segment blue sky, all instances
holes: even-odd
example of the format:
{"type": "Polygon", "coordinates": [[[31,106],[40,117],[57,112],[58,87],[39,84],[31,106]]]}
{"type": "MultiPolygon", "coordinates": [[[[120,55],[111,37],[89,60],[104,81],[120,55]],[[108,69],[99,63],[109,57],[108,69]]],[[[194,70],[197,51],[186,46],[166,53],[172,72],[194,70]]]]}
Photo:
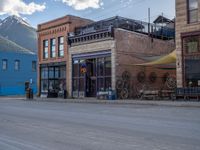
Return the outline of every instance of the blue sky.
{"type": "Polygon", "coordinates": [[[9,15],[15,14],[24,18],[33,26],[35,27],[39,24],[68,14],[74,15],[91,19],[95,20],[99,20],[107,18],[118,15],[130,18],[144,21],[148,21],[148,8],[152,9],[151,10],[151,22],[159,15],[163,13],[165,17],[167,17],[171,19],[175,17],[175,0],[14,0],[16,1],[10,0],[0,0],[0,18],[3,19],[9,15]]]}

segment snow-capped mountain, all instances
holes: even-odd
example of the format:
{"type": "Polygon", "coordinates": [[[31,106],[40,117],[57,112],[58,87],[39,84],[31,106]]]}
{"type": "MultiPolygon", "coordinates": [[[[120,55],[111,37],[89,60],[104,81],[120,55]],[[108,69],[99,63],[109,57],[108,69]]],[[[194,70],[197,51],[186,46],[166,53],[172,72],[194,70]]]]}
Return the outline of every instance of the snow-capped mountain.
{"type": "Polygon", "coordinates": [[[34,52],[37,52],[37,36],[36,29],[35,29],[23,19],[20,17],[18,17],[14,15],[6,18],[0,22],[0,35],[11,41],[12,41],[21,46],[34,52]]]}

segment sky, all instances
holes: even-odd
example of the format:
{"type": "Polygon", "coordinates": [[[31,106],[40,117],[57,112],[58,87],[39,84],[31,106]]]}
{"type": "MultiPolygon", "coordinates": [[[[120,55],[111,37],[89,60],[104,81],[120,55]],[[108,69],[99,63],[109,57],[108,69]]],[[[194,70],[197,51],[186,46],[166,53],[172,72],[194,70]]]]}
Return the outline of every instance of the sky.
{"type": "Polygon", "coordinates": [[[31,25],[36,28],[38,24],[46,22],[69,14],[90,19],[97,21],[111,17],[116,16],[116,15],[138,20],[144,21],[148,22],[148,7],[151,11],[150,17],[151,15],[151,23],[158,15],[162,15],[172,20],[175,16],[175,0],[0,0],[0,19],[3,19],[10,15],[16,15],[21,17],[25,19],[31,25]]]}

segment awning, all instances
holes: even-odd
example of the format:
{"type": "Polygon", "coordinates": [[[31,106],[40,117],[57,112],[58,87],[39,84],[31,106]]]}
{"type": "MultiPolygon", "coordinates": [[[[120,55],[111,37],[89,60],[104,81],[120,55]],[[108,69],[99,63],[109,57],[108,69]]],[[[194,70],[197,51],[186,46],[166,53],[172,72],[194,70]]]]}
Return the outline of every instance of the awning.
{"type": "Polygon", "coordinates": [[[132,64],[135,66],[150,66],[159,65],[174,64],[176,63],[176,50],[174,50],[174,51],[167,55],[153,61],[147,63],[137,64],[132,64]]]}

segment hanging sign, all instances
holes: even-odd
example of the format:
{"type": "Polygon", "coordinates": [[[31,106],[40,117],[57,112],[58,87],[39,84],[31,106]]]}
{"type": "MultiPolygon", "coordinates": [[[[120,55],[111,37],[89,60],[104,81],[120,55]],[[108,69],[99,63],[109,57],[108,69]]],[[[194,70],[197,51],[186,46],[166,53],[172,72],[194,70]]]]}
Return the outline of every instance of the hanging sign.
{"type": "Polygon", "coordinates": [[[87,64],[81,64],[80,71],[82,73],[86,73],[87,72],[86,65],[87,64]]]}

